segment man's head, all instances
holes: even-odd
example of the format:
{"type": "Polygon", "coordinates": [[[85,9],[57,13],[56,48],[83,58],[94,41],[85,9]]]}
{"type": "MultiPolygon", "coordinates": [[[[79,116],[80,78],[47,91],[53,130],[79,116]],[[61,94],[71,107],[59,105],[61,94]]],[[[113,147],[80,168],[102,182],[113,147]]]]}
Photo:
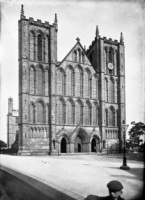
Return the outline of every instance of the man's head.
{"type": "Polygon", "coordinates": [[[120,184],[122,183],[116,180],[112,180],[114,181],[110,181],[107,185],[109,191],[109,195],[110,195],[112,199],[117,199],[120,195],[121,197],[123,186],[124,185],[120,184]]]}

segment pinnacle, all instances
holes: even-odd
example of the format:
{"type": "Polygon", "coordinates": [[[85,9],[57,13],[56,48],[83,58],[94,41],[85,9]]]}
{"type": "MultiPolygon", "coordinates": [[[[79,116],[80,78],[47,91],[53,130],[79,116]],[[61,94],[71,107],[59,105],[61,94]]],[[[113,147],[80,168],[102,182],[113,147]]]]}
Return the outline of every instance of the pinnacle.
{"type": "Polygon", "coordinates": [[[96,36],[100,35],[99,34],[99,28],[97,24],[96,29],[96,36]]]}
{"type": "Polygon", "coordinates": [[[56,25],[58,21],[57,17],[57,14],[55,14],[54,24],[55,23],[56,25]]]}
{"type": "Polygon", "coordinates": [[[21,18],[24,18],[24,12],[23,5],[21,5],[21,18]]]}
{"type": "Polygon", "coordinates": [[[124,39],[123,34],[121,31],[120,39],[120,43],[124,43],[124,39]]]}

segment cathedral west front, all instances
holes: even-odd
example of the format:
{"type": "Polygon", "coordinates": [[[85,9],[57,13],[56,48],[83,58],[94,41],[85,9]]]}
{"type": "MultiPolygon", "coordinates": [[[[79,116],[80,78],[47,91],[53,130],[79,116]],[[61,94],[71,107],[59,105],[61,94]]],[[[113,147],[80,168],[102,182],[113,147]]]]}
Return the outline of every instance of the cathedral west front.
{"type": "Polygon", "coordinates": [[[36,21],[32,18],[27,19],[24,14],[23,6],[22,6],[20,19],[18,23],[19,41],[19,153],[65,153],[90,152],[102,152],[115,144],[122,144],[123,135],[122,132],[122,124],[126,123],[125,86],[125,61],[124,42],[122,32],[120,37],[120,41],[109,39],[100,36],[98,26],[96,28],[96,32],[92,43],[87,50],[83,47],[79,38],[77,38],[73,46],[65,57],[60,63],[57,59],[57,42],[58,26],[57,15],[55,15],[55,19],[53,24],[49,24],[47,21],[43,23],[40,19],[36,21]]]}

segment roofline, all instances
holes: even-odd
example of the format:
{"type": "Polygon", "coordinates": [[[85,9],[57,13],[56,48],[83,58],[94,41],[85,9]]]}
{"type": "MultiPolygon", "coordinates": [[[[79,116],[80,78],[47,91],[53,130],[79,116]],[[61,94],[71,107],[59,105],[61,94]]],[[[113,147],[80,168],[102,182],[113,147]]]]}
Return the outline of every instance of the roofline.
{"type": "Polygon", "coordinates": [[[89,59],[83,47],[79,41],[76,42],[76,43],[71,49],[68,53],[60,63],[58,66],[60,66],[62,63],[67,57],[70,53],[77,45],[78,43],[80,45],[82,49],[84,54],[85,54],[85,57],[86,55],[89,61],[89,59]]]}

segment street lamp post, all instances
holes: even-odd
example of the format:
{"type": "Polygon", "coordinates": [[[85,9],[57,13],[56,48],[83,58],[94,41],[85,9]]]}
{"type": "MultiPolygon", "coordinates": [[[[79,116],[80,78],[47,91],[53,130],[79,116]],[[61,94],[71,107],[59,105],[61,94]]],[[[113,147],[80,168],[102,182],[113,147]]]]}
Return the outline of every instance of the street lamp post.
{"type": "Polygon", "coordinates": [[[123,164],[120,168],[120,169],[125,170],[130,170],[130,168],[131,167],[127,166],[126,151],[126,131],[129,125],[125,124],[122,124],[123,134],[124,143],[123,154],[123,164]]]}

